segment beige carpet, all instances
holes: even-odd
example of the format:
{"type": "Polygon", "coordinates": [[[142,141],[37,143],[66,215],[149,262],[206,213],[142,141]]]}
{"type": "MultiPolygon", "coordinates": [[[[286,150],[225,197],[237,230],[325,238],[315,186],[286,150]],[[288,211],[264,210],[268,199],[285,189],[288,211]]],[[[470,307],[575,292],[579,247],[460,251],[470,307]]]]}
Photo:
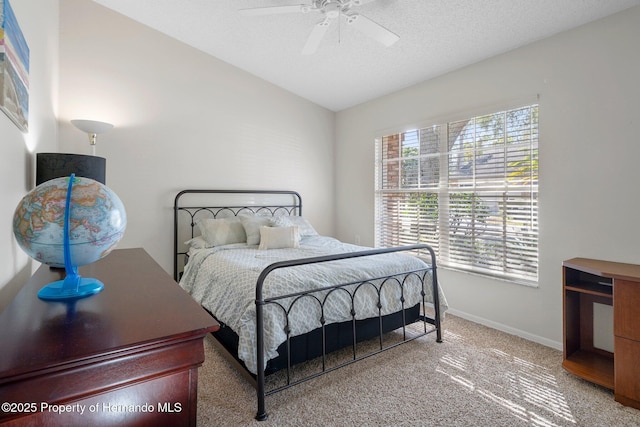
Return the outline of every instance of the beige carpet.
{"type": "Polygon", "coordinates": [[[437,344],[433,334],[267,397],[266,402],[269,419],[263,422],[255,421],[256,401],[254,388],[214,349],[210,335],[205,340],[205,362],[199,372],[198,403],[198,426],[505,426],[640,426],[640,411],[623,406],[614,401],[612,392],[579,379],[561,368],[562,352],[491,329],[448,314],[444,323],[444,343],[437,344]]]}

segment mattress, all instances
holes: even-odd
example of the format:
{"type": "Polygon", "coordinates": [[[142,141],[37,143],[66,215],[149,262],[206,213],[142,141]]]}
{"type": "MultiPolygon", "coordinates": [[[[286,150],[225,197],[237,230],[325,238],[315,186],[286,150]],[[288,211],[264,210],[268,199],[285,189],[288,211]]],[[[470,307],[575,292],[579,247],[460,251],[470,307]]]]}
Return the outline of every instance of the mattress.
{"type": "MultiPolygon", "coordinates": [[[[328,325],[351,320],[353,310],[356,319],[366,319],[396,312],[403,307],[410,307],[422,301],[422,282],[417,275],[410,275],[407,282],[375,280],[392,274],[426,269],[428,265],[417,257],[408,254],[392,253],[274,270],[266,279],[263,291],[264,299],[325,288],[337,284],[350,284],[347,289],[356,296],[352,298],[349,292],[324,290],[315,296],[324,302],[322,308],[315,297],[297,298],[293,296],[265,306],[264,315],[265,363],[278,355],[277,349],[287,338],[287,329],[292,337],[320,328],[322,318],[328,325]]],[[[257,245],[239,243],[192,251],[179,284],[199,303],[238,335],[238,357],[252,373],[256,374],[255,337],[256,333],[255,310],[255,288],[258,277],[265,267],[279,261],[365,250],[369,248],[344,243],[327,236],[309,236],[301,238],[299,248],[291,248],[260,250],[257,245]]],[[[439,287],[439,298],[441,313],[447,310],[446,298],[439,287]]],[[[427,302],[431,302],[432,291],[430,279],[424,285],[427,302]]]]}

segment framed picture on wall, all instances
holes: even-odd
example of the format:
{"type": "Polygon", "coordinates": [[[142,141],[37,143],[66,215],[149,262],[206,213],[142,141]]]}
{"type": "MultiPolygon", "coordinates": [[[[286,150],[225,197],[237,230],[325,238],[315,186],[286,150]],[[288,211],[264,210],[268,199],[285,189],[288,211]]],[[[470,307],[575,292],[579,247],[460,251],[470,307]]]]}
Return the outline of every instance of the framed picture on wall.
{"type": "Polygon", "coordinates": [[[8,0],[0,0],[0,109],[24,132],[28,131],[29,95],[29,48],[8,0]]]}

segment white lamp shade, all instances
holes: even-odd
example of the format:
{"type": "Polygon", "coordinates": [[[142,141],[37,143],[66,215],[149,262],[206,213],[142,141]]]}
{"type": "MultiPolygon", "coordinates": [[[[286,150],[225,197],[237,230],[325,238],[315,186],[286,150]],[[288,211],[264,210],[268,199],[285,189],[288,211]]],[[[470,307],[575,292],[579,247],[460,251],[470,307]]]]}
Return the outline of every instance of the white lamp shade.
{"type": "Polygon", "coordinates": [[[79,129],[89,134],[99,134],[104,133],[110,130],[114,127],[113,124],[98,121],[88,120],[82,120],[76,119],[71,121],[72,124],[79,129]]]}

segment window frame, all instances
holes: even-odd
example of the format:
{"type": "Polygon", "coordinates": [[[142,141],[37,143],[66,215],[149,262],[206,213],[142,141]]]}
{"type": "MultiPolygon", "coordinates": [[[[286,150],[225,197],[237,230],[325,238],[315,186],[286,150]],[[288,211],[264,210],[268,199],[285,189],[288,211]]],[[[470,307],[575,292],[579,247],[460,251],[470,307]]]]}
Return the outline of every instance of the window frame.
{"type": "Polygon", "coordinates": [[[436,120],[425,125],[399,131],[378,132],[375,141],[375,247],[423,243],[431,244],[438,257],[439,266],[531,286],[537,286],[539,274],[538,182],[539,168],[539,101],[529,99],[506,106],[484,108],[484,113],[469,114],[463,119],[436,120]],[[454,149],[471,121],[491,120],[499,114],[503,115],[502,134],[493,136],[496,144],[491,145],[491,138],[472,138],[472,149],[454,149]],[[423,153],[424,142],[419,139],[421,132],[431,129],[439,133],[437,153],[430,148],[423,153]],[[459,217],[471,224],[466,231],[470,236],[451,231],[457,207],[459,217]],[[517,113],[530,108],[529,123],[508,128],[509,120],[525,118],[524,113],[517,113]],[[463,159],[471,153],[472,179],[462,173],[463,159]],[[438,172],[432,176],[422,169],[422,161],[429,163],[432,170],[438,164],[438,172]],[[501,252],[500,267],[494,266],[488,254],[501,252]],[[485,163],[479,174],[479,154],[486,151],[485,163]],[[483,231],[478,225],[478,216],[483,214],[480,209],[485,209],[483,231]],[[524,136],[510,133],[514,128],[522,131],[524,136]],[[398,149],[396,158],[388,156],[394,149],[398,149]],[[498,225],[496,211],[503,217],[498,225]],[[421,198],[420,202],[412,202],[410,197],[421,198]],[[391,146],[389,137],[398,139],[391,146]],[[415,175],[408,167],[418,170],[415,175]],[[452,160],[452,153],[460,155],[452,160]],[[480,238],[473,236],[482,231],[480,238]],[[503,176],[491,176],[501,172],[503,176]],[[455,243],[456,236],[461,238],[455,243]]]}

